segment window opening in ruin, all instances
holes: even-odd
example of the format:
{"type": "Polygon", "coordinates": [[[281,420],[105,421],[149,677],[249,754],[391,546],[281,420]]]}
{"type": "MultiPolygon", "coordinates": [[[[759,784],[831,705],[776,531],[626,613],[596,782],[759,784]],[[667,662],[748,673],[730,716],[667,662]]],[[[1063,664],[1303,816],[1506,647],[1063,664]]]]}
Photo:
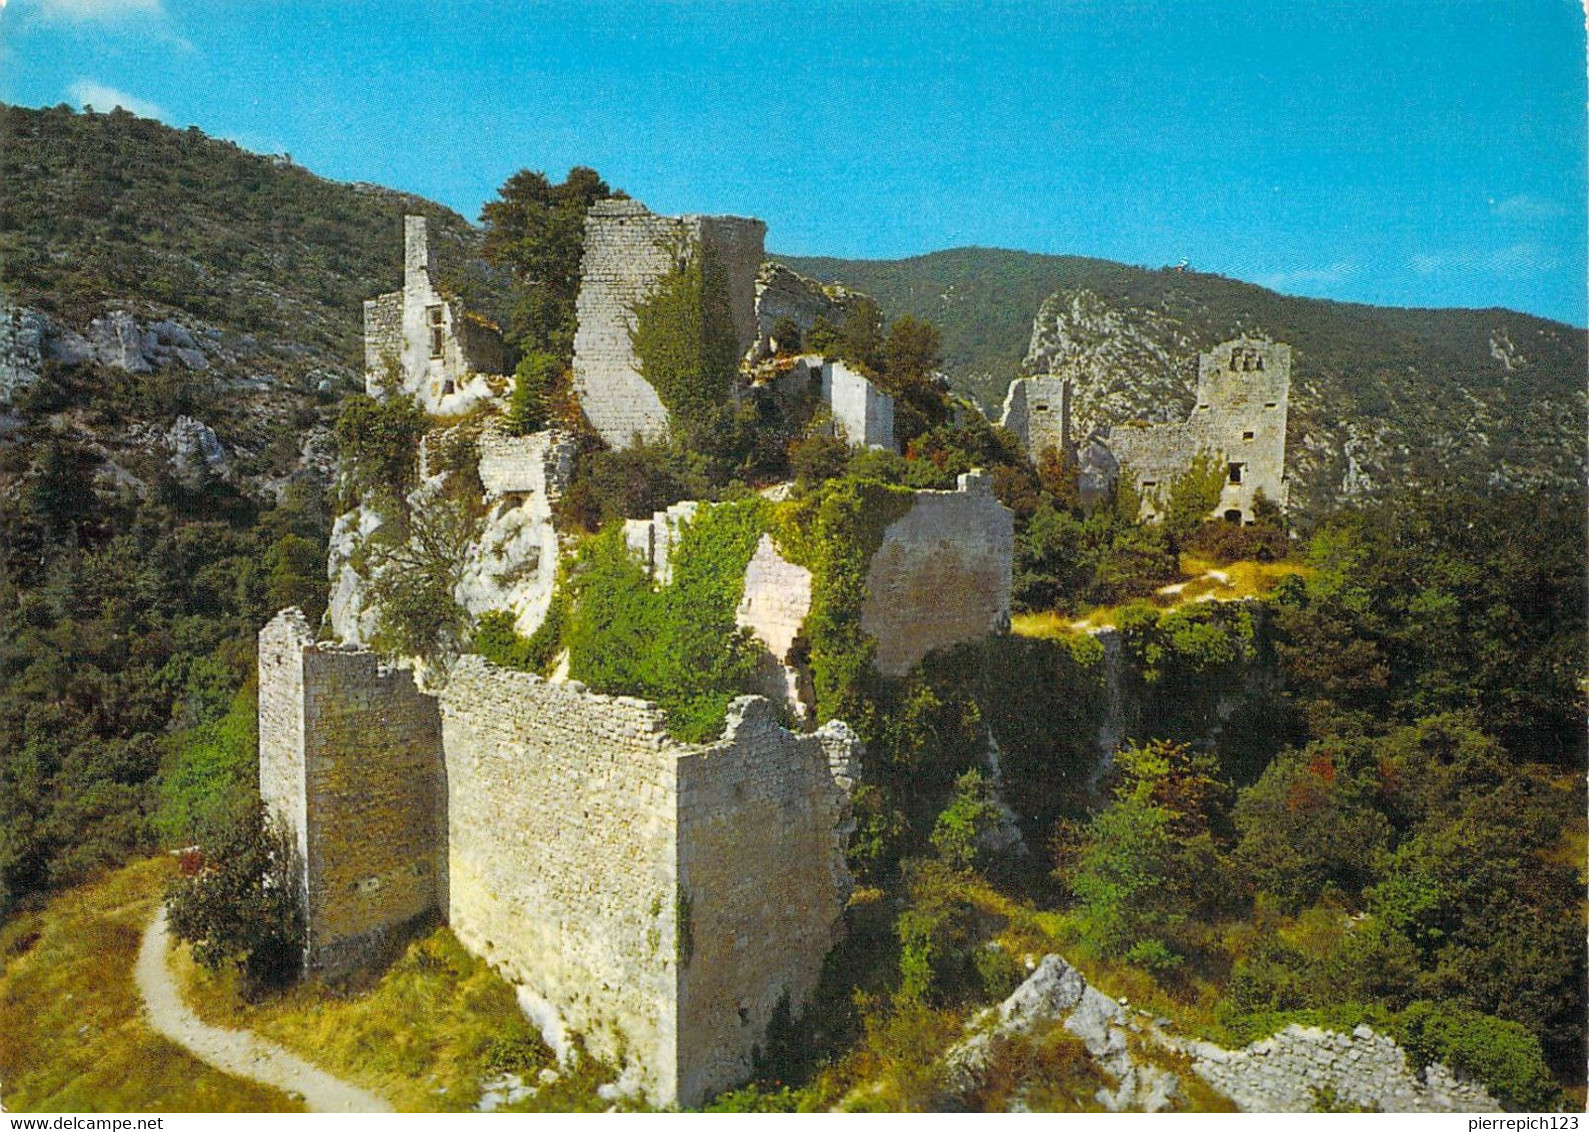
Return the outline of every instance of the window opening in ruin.
{"type": "Polygon", "coordinates": [[[1228,522],[1240,524],[1243,518],[1242,513],[1239,509],[1229,509],[1224,512],[1224,519],[1228,522]]]}
{"type": "Polygon", "coordinates": [[[1229,482],[1232,484],[1241,484],[1243,477],[1244,464],[1232,462],[1228,465],[1229,475],[1229,482]]]}
{"type": "Polygon", "coordinates": [[[430,339],[430,358],[435,359],[443,357],[443,319],[442,306],[427,307],[427,317],[430,339]]]}
{"type": "Polygon", "coordinates": [[[1262,354],[1255,354],[1253,358],[1254,363],[1253,368],[1258,371],[1264,371],[1264,362],[1262,354]]]}
{"type": "Polygon", "coordinates": [[[1045,413],[1049,411],[1049,406],[1046,404],[1038,404],[1033,407],[1035,412],[1045,413]]]}
{"type": "Polygon", "coordinates": [[[1141,485],[1143,489],[1156,488],[1157,486],[1157,481],[1148,480],[1144,480],[1141,485]]]}
{"type": "Polygon", "coordinates": [[[1197,410],[1208,410],[1210,406],[1206,403],[1197,405],[1197,410]]]}
{"type": "Polygon", "coordinates": [[[1272,409],[1277,407],[1277,402],[1265,402],[1265,409],[1272,409]]]}
{"type": "Polygon", "coordinates": [[[1254,439],[1255,435],[1255,431],[1244,431],[1242,438],[1246,441],[1250,441],[1254,439]]]}

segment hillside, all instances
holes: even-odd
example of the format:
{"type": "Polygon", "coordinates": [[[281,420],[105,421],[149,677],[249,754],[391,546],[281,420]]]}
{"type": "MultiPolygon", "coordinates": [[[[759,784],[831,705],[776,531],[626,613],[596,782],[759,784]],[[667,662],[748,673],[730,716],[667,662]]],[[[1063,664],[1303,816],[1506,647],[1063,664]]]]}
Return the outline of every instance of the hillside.
{"type": "Polygon", "coordinates": [[[465,268],[478,236],[467,220],[438,204],[380,187],[329,182],[281,157],[257,155],[194,128],[181,131],[119,109],[104,115],[0,105],[0,279],[11,299],[71,324],[82,322],[107,303],[135,301],[160,305],[229,331],[276,339],[354,367],[361,363],[361,301],[395,285],[401,274],[401,218],[406,212],[426,214],[442,271],[459,288],[482,293],[465,268]]]}
{"type": "Polygon", "coordinates": [[[1585,464],[1586,336],[1581,329],[1508,310],[1409,310],[1298,298],[1219,276],[1168,269],[1150,270],[1090,259],[971,248],[894,261],[783,258],[790,267],[824,281],[840,281],[874,295],[890,318],[907,313],[930,319],[943,329],[945,368],[959,386],[996,414],[1009,378],[1020,372],[1067,372],[1078,381],[1078,420],[1083,426],[1121,419],[1182,420],[1193,404],[1197,353],[1241,330],[1266,334],[1293,347],[1293,396],[1290,432],[1294,503],[1303,513],[1320,513],[1336,500],[1371,495],[1391,486],[1459,479],[1475,483],[1571,487],[1582,482],[1585,464]]]}

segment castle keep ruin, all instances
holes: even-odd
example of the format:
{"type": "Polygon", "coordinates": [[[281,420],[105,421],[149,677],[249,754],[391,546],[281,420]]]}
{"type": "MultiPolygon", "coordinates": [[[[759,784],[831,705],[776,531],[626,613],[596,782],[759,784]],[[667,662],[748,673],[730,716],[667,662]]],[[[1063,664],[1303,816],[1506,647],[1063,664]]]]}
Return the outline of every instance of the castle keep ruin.
{"type": "Polygon", "coordinates": [[[721,216],[659,217],[634,200],[605,200],[594,203],[587,214],[573,362],[573,386],[588,419],[609,445],[624,448],[636,435],[649,442],[665,436],[669,416],[656,392],[644,378],[631,341],[635,311],[659,281],[696,253],[710,256],[726,283],[738,354],[744,355],[759,338],[756,310],[756,279],[762,263],[765,223],[755,219],[721,216]]]}
{"type": "Polygon", "coordinates": [[[1071,388],[1069,380],[1055,374],[1015,380],[1007,393],[1001,425],[1012,429],[1035,460],[1049,447],[1079,456],[1084,480],[1084,490],[1107,490],[1115,477],[1129,474],[1142,500],[1142,513],[1149,518],[1159,516],[1174,478],[1185,473],[1199,454],[1210,454],[1224,466],[1225,482],[1212,517],[1252,523],[1258,493],[1284,509],[1288,501],[1285,454],[1291,359],[1289,345],[1243,336],[1200,354],[1196,405],[1186,422],[1154,425],[1123,423],[1101,427],[1078,446],[1071,435],[1071,388]]]}

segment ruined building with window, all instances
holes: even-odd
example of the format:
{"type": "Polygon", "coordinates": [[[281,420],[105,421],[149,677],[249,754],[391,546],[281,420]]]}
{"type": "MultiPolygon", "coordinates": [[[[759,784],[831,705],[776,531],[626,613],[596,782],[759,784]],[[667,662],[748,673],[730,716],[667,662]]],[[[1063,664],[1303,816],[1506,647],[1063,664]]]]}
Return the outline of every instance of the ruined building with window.
{"type": "Polygon", "coordinates": [[[1120,476],[1131,476],[1130,486],[1141,496],[1142,515],[1155,518],[1163,511],[1173,479],[1185,473],[1200,454],[1212,457],[1223,466],[1225,474],[1219,504],[1210,516],[1247,524],[1254,520],[1254,502],[1259,493],[1283,509],[1287,505],[1286,436],[1291,363],[1290,346],[1244,335],[1200,354],[1196,403],[1187,421],[1155,425],[1127,422],[1102,425],[1078,442],[1071,430],[1071,384],[1061,375],[1030,376],[1011,383],[1000,424],[1013,430],[1035,460],[1049,447],[1076,455],[1081,466],[1083,495],[1108,492],[1120,476]]]}

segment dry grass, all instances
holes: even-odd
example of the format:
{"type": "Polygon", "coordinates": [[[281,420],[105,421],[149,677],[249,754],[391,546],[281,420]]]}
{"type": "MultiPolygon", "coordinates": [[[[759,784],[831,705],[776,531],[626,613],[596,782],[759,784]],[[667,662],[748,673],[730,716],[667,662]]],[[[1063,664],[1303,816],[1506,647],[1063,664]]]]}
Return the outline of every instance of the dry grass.
{"type": "MultiPolygon", "coordinates": [[[[1180,558],[1180,569],[1183,580],[1165,587],[1146,600],[1164,612],[1200,601],[1234,601],[1263,596],[1273,590],[1282,577],[1293,574],[1306,577],[1310,571],[1306,565],[1293,561],[1272,562],[1243,561],[1222,565],[1193,553],[1183,553],[1180,558]]],[[[1094,607],[1077,616],[1069,616],[1050,611],[1013,614],[1011,631],[1020,636],[1047,639],[1114,626],[1127,603],[1118,605],[1094,607]]]]}
{"type": "Polygon", "coordinates": [[[133,972],[143,930],[152,916],[170,865],[165,859],[131,865],[95,882],[58,895],[40,910],[20,913],[0,929],[0,1073],[6,1106],[13,1111],[142,1112],[225,1111],[303,1111],[281,1091],[238,1080],[207,1067],[146,1027],[133,972]]]}
{"type": "MultiPolygon", "coordinates": [[[[255,1005],[240,1000],[231,973],[212,974],[194,966],[184,946],[174,949],[172,963],[190,1006],[209,1022],[253,1030],[339,1076],[379,1093],[400,1111],[455,1111],[471,1109],[480,1098],[482,1082],[508,1070],[532,1083],[539,1070],[552,1064],[552,1056],[517,1006],[512,989],[481,960],[469,954],[446,928],[415,942],[370,988],[344,994],[313,980],[255,1005]]],[[[590,1066],[529,1101],[531,1108],[578,1109],[607,1106],[593,1095],[595,1086],[612,1076],[601,1067],[590,1066]]]]}

